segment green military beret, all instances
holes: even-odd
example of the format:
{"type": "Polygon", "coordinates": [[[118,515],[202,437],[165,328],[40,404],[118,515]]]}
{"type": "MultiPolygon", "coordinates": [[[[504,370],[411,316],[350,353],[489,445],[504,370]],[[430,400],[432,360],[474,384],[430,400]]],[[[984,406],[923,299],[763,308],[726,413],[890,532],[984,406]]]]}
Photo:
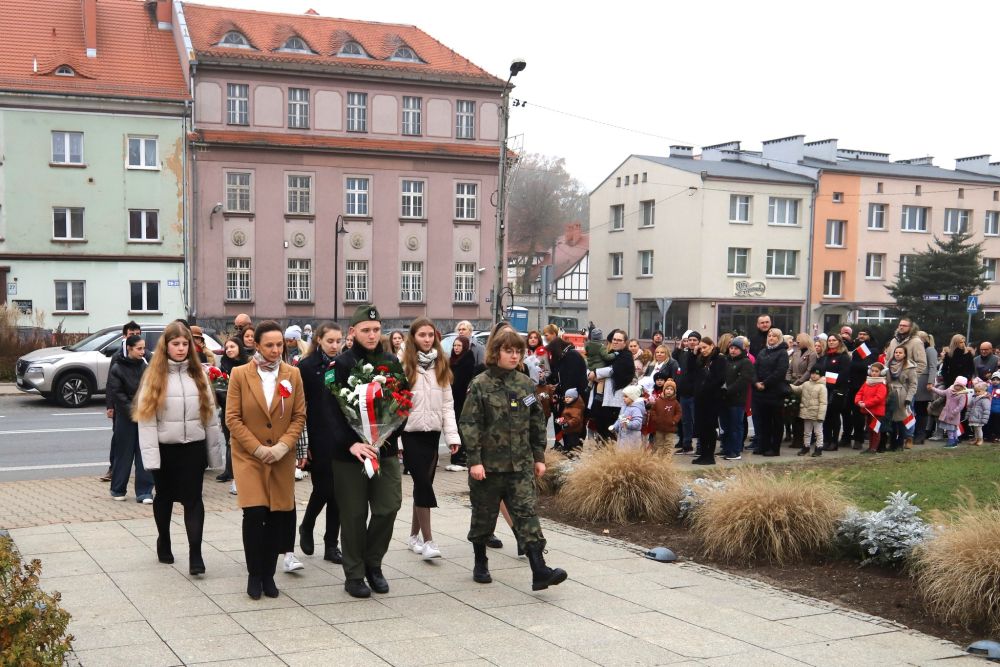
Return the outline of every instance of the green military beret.
{"type": "Polygon", "coordinates": [[[362,322],[369,321],[380,321],[381,318],[377,309],[374,305],[370,304],[361,305],[356,308],[350,320],[350,326],[355,326],[362,322]]]}

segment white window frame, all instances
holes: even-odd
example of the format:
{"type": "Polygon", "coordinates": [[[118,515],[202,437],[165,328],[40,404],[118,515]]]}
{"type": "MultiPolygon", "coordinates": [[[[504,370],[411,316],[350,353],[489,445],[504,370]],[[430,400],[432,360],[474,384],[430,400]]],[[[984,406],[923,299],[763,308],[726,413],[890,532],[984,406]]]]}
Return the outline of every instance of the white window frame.
{"type": "Polygon", "coordinates": [[[422,98],[418,96],[403,96],[402,103],[402,126],[401,130],[403,135],[412,136],[420,136],[422,132],[422,98]]]}
{"type": "Polygon", "coordinates": [[[246,126],[250,125],[249,108],[249,101],[250,85],[246,83],[227,83],[227,112],[226,117],[227,121],[227,125],[246,126]]]}
{"type": "Polygon", "coordinates": [[[766,277],[777,278],[793,278],[797,277],[798,263],[798,251],[789,249],[768,249],[766,256],[766,266],[765,273],[766,277]]]}
{"type": "Polygon", "coordinates": [[[855,321],[859,324],[864,324],[868,326],[884,324],[894,321],[895,317],[889,309],[885,308],[859,308],[855,314],[855,321]]]}
{"type": "Polygon", "coordinates": [[[837,204],[843,203],[844,199],[844,192],[832,192],[832,203],[837,204]]]}
{"type": "Polygon", "coordinates": [[[158,217],[159,211],[151,209],[129,209],[127,223],[128,227],[127,232],[127,240],[132,243],[143,242],[158,242],[161,240],[159,232],[160,229],[158,217]],[[138,215],[138,223],[140,227],[140,232],[139,236],[134,236],[132,232],[132,219],[134,215],[138,215]],[[152,223],[155,227],[155,236],[148,236],[148,226],[150,223],[150,217],[152,217],[152,223]]]}
{"type": "Polygon", "coordinates": [[[997,282],[997,272],[998,258],[982,258],[983,266],[983,279],[988,282],[997,282]]]}
{"type": "Polygon", "coordinates": [[[478,183],[460,182],[456,183],[455,206],[455,219],[462,220],[476,220],[478,215],[478,183]]]}
{"type": "Polygon", "coordinates": [[[345,216],[366,217],[369,215],[369,204],[370,178],[361,176],[347,176],[345,182],[345,216]]]}
{"type": "Polygon", "coordinates": [[[752,195],[743,195],[735,194],[730,196],[730,205],[729,222],[733,224],[751,224],[752,195]]]}
{"type": "Polygon", "coordinates": [[[984,236],[1000,236],[1000,211],[994,210],[985,210],[984,225],[984,236]]]}
{"type": "Polygon", "coordinates": [[[412,219],[425,219],[425,200],[426,182],[422,180],[410,179],[402,179],[400,185],[400,217],[412,219]]]}
{"type": "Polygon", "coordinates": [[[826,298],[843,298],[845,272],[841,271],[825,271],[824,274],[823,296],[826,298]],[[833,290],[836,286],[836,291],[833,290]]]}
{"type": "Polygon", "coordinates": [[[465,304],[475,303],[476,299],[476,281],[477,271],[475,263],[465,262],[459,262],[455,264],[455,276],[453,302],[465,304]]]}
{"type": "Polygon", "coordinates": [[[870,203],[869,208],[868,223],[867,228],[872,231],[885,231],[887,228],[886,223],[888,215],[888,205],[883,203],[870,203]]]}
{"type": "Polygon", "coordinates": [[[253,172],[247,171],[226,170],[224,174],[225,178],[225,186],[224,199],[226,212],[239,213],[253,213],[253,172]],[[246,207],[242,207],[242,200],[245,195],[246,207]],[[247,183],[240,182],[244,176],[247,183]],[[232,206],[234,202],[236,206],[232,206]]]}
{"type": "Polygon", "coordinates": [[[655,226],[655,200],[645,200],[640,202],[641,215],[640,224],[640,228],[651,228],[655,226]]]}
{"type": "Polygon", "coordinates": [[[650,249],[651,250],[642,250],[638,251],[639,277],[652,277],[654,274],[654,251],[650,249]]]}
{"type": "Polygon", "coordinates": [[[126,165],[129,170],[159,170],[158,138],[154,136],[127,135],[126,158],[126,165]],[[132,163],[132,143],[137,141],[139,150],[138,154],[139,158],[139,163],[132,163]],[[152,164],[149,164],[148,146],[151,142],[153,149],[152,164]]]}
{"type": "Polygon", "coordinates": [[[369,283],[368,260],[347,260],[345,263],[345,294],[344,301],[352,303],[364,303],[369,301],[369,283]]]}
{"type": "Polygon", "coordinates": [[[226,257],[226,302],[243,303],[253,301],[252,280],[252,262],[250,257],[226,257]]]}
{"type": "Polygon", "coordinates": [[[130,304],[129,313],[158,313],[162,312],[161,305],[162,290],[160,288],[160,281],[147,281],[138,280],[134,281],[129,281],[129,294],[130,304]],[[141,285],[140,290],[141,302],[138,309],[132,299],[133,296],[132,291],[134,285],[141,285]],[[150,292],[151,288],[155,291],[156,303],[154,308],[150,303],[150,292]]]}
{"type": "Polygon", "coordinates": [[[929,226],[928,222],[930,211],[929,207],[913,206],[909,206],[905,205],[901,207],[901,231],[911,233],[927,233],[929,226]]]}
{"type": "Polygon", "coordinates": [[[750,248],[729,247],[727,251],[727,275],[732,276],[745,276],[749,275],[749,258],[750,248]]]}
{"type": "Polygon", "coordinates": [[[866,259],[865,276],[866,280],[885,280],[885,275],[886,254],[882,253],[866,253],[866,259]]]}
{"type": "Polygon", "coordinates": [[[54,312],[61,313],[86,313],[86,280],[55,280],[54,283],[54,312]],[[60,285],[65,285],[65,308],[59,308],[59,293],[60,285]],[[79,307],[74,307],[74,302],[79,297],[79,307]]]}
{"type": "Polygon", "coordinates": [[[770,197],[768,209],[768,224],[776,226],[798,226],[800,199],[777,197],[770,197]]]}
{"type": "Polygon", "coordinates": [[[610,205],[610,218],[609,231],[620,231],[624,230],[624,204],[610,205]]]}
{"type": "Polygon", "coordinates": [[[313,215],[313,175],[301,173],[286,173],[286,213],[290,215],[313,215]]]}
{"type": "Polygon", "coordinates": [[[294,35],[285,40],[285,41],[278,51],[289,53],[312,54],[314,53],[302,37],[294,35]],[[293,44],[293,41],[297,41],[299,44],[293,44]]]}
{"type": "Polygon", "coordinates": [[[224,34],[217,46],[227,48],[231,48],[252,49],[248,39],[240,32],[236,30],[231,30],[224,34]]]}
{"type": "Polygon", "coordinates": [[[290,87],[288,91],[288,127],[294,129],[308,129],[310,126],[310,88],[290,87]]]}
{"type": "Polygon", "coordinates": [[[286,302],[312,302],[311,277],[311,259],[305,258],[288,258],[287,263],[286,302]]]}
{"type": "Polygon", "coordinates": [[[622,278],[624,275],[624,254],[621,252],[609,253],[609,261],[610,265],[609,270],[609,277],[614,278],[622,278]]]}
{"type": "Polygon", "coordinates": [[[899,262],[899,271],[898,275],[906,275],[912,267],[912,265],[916,258],[916,254],[901,254],[899,262]]]}
{"type": "Polygon", "coordinates": [[[365,59],[370,59],[370,57],[364,49],[357,41],[349,40],[343,44],[341,48],[336,55],[340,57],[358,58],[365,59]]]}
{"type": "Polygon", "coordinates": [[[367,93],[359,92],[347,92],[347,131],[361,133],[367,132],[367,93]]]}
{"type": "Polygon", "coordinates": [[[828,219],[826,227],[825,246],[831,248],[844,248],[846,245],[847,220],[828,219]]]}
{"type": "Polygon", "coordinates": [[[423,280],[423,275],[424,261],[417,261],[407,260],[400,263],[400,303],[423,303],[424,299],[423,280]]]}
{"type": "Polygon", "coordinates": [[[83,157],[84,153],[84,133],[72,131],[52,131],[52,146],[51,163],[62,165],[83,165],[84,161],[83,157]],[[78,159],[74,161],[73,148],[74,139],[76,139],[79,147],[79,152],[78,159]],[[62,159],[60,159],[57,150],[57,144],[62,154],[62,159]]]}
{"type": "Polygon", "coordinates": [[[82,207],[53,207],[52,222],[52,240],[59,241],[81,241],[86,239],[85,222],[85,209],[82,207]],[[78,213],[79,217],[79,235],[74,235],[73,230],[73,216],[78,213]],[[62,235],[57,235],[57,222],[61,216],[64,230],[62,235]]]}
{"type": "Polygon", "coordinates": [[[475,139],[475,128],[476,102],[473,100],[456,100],[456,139],[475,139]]]}
{"type": "Polygon", "coordinates": [[[952,235],[964,233],[968,233],[970,228],[971,210],[967,209],[949,208],[945,208],[943,235],[952,235]]]}

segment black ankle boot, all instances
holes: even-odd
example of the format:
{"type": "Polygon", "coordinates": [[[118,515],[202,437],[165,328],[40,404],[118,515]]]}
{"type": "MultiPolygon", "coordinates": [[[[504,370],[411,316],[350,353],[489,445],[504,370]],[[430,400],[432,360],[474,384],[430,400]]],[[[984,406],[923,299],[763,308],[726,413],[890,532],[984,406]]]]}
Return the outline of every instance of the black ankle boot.
{"type": "Polygon", "coordinates": [[[486,545],[482,543],[473,543],[475,559],[473,573],[473,578],[475,582],[483,584],[492,583],[492,578],[488,568],[488,558],[486,554],[486,545]]]}
{"type": "Polygon", "coordinates": [[[262,593],[262,581],[260,576],[248,575],[247,592],[249,597],[255,600],[260,600],[262,593]]]}
{"type": "Polygon", "coordinates": [[[809,454],[810,450],[808,447],[801,447],[797,455],[800,456],[805,456],[809,454]]]}
{"type": "Polygon", "coordinates": [[[304,525],[299,527],[299,544],[302,551],[305,555],[313,555],[314,551],[314,543],[312,529],[308,529],[308,531],[304,525]]]}
{"type": "Polygon", "coordinates": [[[551,568],[546,565],[543,554],[543,546],[537,542],[526,545],[526,553],[533,574],[532,585],[532,590],[536,591],[546,589],[550,586],[557,585],[565,581],[567,577],[567,573],[563,570],[559,568],[551,568]]]}
{"type": "Polygon", "coordinates": [[[174,564],[174,557],[171,550],[171,545],[169,539],[158,538],[157,539],[156,546],[157,554],[159,562],[167,564],[174,564]]]}
{"type": "Polygon", "coordinates": [[[270,598],[278,598],[279,592],[272,575],[262,577],[262,590],[265,595],[270,598]]]}
{"type": "Polygon", "coordinates": [[[200,575],[205,573],[206,569],[201,553],[191,553],[189,556],[189,573],[192,575],[200,575]]]}

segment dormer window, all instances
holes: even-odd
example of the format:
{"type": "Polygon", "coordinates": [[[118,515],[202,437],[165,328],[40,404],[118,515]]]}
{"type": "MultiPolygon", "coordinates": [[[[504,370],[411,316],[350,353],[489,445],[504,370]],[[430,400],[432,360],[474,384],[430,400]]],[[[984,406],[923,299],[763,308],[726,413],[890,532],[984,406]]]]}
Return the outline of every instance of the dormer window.
{"type": "Polygon", "coordinates": [[[410,62],[415,62],[419,63],[423,62],[412,49],[406,46],[399,46],[389,60],[395,61],[410,62]]]}
{"type": "Polygon", "coordinates": [[[251,49],[252,48],[244,35],[237,31],[228,31],[223,37],[218,46],[233,48],[251,49]]]}
{"type": "Polygon", "coordinates": [[[70,77],[75,76],[75,71],[70,67],[66,65],[62,65],[55,70],[55,75],[60,76],[65,76],[70,77]]]}
{"type": "Polygon", "coordinates": [[[288,38],[279,51],[284,52],[311,54],[314,53],[305,42],[303,39],[297,36],[293,36],[288,38]]]}
{"type": "Polygon", "coordinates": [[[365,51],[361,45],[355,41],[349,41],[344,43],[337,55],[341,57],[366,58],[370,57],[365,51]]]}

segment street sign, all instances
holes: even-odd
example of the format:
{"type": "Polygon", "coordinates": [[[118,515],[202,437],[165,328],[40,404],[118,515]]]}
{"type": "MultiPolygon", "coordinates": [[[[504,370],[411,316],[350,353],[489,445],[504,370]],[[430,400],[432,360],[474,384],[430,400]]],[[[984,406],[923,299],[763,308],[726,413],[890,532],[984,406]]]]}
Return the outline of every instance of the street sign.
{"type": "Polygon", "coordinates": [[[954,294],[950,294],[947,296],[947,300],[952,302],[956,302],[960,301],[960,295],[954,294]]]}
{"type": "Polygon", "coordinates": [[[978,296],[973,295],[968,297],[967,302],[967,313],[974,313],[978,312],[979,308],[978,300],[978,296]]]}
{"type": "Polygon", "coordinates": [[[178,287],[180,286],[180,282],[181,281],[177,280],[168,279],[167,282],[167,286],[170,287],[178,287]]]}
{"type": "Polygon", "coordinates": [[[925,301],[943,301],[947,299],[947,295],[943,294],[924,294],[922,298],[925,301]]]}

